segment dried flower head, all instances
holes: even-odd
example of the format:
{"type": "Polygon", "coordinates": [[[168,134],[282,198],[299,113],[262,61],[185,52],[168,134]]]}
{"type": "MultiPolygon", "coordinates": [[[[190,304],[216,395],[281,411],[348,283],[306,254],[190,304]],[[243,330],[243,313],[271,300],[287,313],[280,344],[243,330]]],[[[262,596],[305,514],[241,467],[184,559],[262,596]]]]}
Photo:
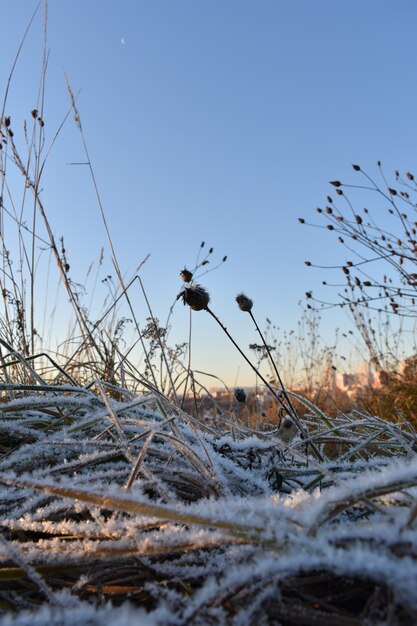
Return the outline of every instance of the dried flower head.
{"type": "Polygon", "coordinates": [[[281,421],[278,431],[278,435],[281,440],[285,443],[289,443],[296,433],[297,429],[293,421],[288,417],[284,417],[281,421]]]}
{"type": "Polygon", "coordinates": [[[208,304],[210,300],[210,297],[208,293],[204,288],[199,285],[195,285],[184,289],[182,293],[183,302],[188,305],[192,309],[196,311],[207,309],[208,304]]]}
{"type": "Polygon", "coordinates": [[[241,403],[245,403],[246,401],[246,393],[244,389],[242,388],[235,388],[234,395],[236,400],[241,403]]]}
{"type": "Polygon", "coordinates": [[[244,294],[242,293],[236,297],[236,301],[240,309],[241,310],[245,312],[250,312],[252,309],[253,305],[253,301],[244,294]]]}
{"type": "Polygon", "coordinates": [[[191,272],[185,268],[180,272],[181,277],[184,282],[189,282],[191,281],[193,276],[192,272],[191,272]]]}

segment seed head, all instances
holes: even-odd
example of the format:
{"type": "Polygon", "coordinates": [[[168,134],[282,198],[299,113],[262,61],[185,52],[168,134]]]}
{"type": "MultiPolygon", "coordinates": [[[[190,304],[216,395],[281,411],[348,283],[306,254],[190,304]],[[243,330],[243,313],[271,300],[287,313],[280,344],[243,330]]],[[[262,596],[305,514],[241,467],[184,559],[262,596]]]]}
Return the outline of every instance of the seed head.
{"type": "Polygon", "coordinates": [[[191,272],[185,268],[180,272],[181,277],[184,282],[189,282],[191,281],[193,276],[192,272],[191,272]]]}
{"type": "Polygon", "coordinates": [[[187,304],[193,310],[198,311],[207,309],[208,304],[210,300],[210,297],[208,293],[204,288],[199,285],[195,285],[184,289],[182,296],[184,304],[187,304]]]}
{"type": "Polygon", "coordinates": [[[235,388],[234,394],[237,401],[241,403],[245,403],[246,401],[246,393],[244,389],[240,388],[235,388]]]}
{"type": "Polygon", "coordinates": [[[278,433],[279,438],[285,443],[289,443],[293,438],[297,430],[292,420],[288,417],[283,417],[280,424],[279,428],[278,433]]]}
{"type": "Polygon", "coordinates": [[[292,427],[293,425],[293,423],[291,419],[287,417],[285,418],[283,418],[281,425],[284,429],[288,429],[292,427]]]}
{"type": "Polygon", "coordinates": [[[242,293],[236,297],[236,301],[240,309],[241,310],[245,312],[250,312],[252,309],[253,305],[253,301],[244,294],[242,293]]]}

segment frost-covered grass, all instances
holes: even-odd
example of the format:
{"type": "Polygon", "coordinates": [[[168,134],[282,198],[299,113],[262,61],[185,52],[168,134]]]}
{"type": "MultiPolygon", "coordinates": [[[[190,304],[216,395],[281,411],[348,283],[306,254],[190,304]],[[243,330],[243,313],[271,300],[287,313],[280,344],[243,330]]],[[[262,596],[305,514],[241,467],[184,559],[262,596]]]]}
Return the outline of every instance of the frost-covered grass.
{"type": "Polygon", "coordinates": [[[0,592],[1,624],[133,623],[152,624],[412,624],[417,622],[415,583],[417,579],[417,480],[416,435],[408,425],[387,423],[377,418],[354,413],[330,420],[310,404],[303,421],[309,440],[296,436],[287,444],[281,429],[257,432],[238,422],[199,420],[180,409],[171,399],[155,393],[140,396],[98,383],[96,387],[42,386],[2,385],[0,432],[0,509],[1,541],[0,592]],[[325,458],[320,462],[311,451],[309,438],[325,458]]]}

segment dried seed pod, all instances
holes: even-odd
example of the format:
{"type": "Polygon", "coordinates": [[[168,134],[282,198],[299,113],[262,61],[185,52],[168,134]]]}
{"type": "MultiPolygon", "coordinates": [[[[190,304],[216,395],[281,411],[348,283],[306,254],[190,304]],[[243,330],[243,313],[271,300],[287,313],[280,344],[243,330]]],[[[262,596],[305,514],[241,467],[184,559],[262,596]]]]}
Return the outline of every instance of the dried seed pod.
{"type": "Polygon", "coordinates": [[[238,402],[243,403],[245,403],[247,398],[245,390],[242,388],[235,388],[234,393],[235,398],[238,402]]]}
{"type": "Polygon", "coordinates": [[[242,293],[237,296],[236,297],[236,301],[240,309],[241,310],[245,312],[250,312],[252,309],[253,305],[253,301],[244,294],[242,293]]]}
{"type": "Polygon", "coordinates": [[[330,184],[336,187],[339,187],[343,184],[340,181],[336,180],[334,181],[330,181],[330,184]]]}
{"type": "Polygon", "coordinates": [[[193,276],[192,272],[191,272],[185,268],[180,272],[181,277],[184,282],[189,282],[191,281],[193,276]]]}
{"type": "Polygon", "coordinates": [[[195,285],[184,289],[182,296],[184,303],[188,305],[193,310],[198,311],[206,309],[210,300],[210,297],[208,293],[204,288],[199,285],[195,285]]]}

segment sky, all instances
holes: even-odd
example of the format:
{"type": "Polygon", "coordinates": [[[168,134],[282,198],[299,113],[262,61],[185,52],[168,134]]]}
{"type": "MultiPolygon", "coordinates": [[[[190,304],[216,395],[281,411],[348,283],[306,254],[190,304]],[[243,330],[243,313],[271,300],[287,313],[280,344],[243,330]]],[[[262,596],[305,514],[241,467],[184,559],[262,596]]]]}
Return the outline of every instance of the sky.
{"type": "MultiPolygon", "coordinates": [[[[128,279],[149,253],[141,273],[154,315],[164,322],[181,286],[180,271],[184,266],[192,269],[202,241],[214,249],[210,268],[227,255],[227,261],[200,281],[210,292],[212,308],[243,347],[258,340],[248,316],[238,310],[233,298],[242,290],[254,300],[254,312],[262,326],[266,316],[282,329],[296,328],[306,290],[321,294],[323,273],[304,266],[307,259],[331,265],[342,253],[325,231],[299,225],[299,216],[314,221],[316,207],[325,204],[331,179],[353,180],[352,162],[375,174],[377,159],[382,161],[387,172],[414,170],[416,159],[417,115],[417,88],[414,70],[417,57],[417,6],[414,0],[123,0],[49,0],[47,22],[48,61],[44,113],[46,139],[49,144],[70,109],[65,73],[75,94],[86,142],[119,266],[128,279]]],[[[42,197],[56,238],[64,236],[73,282],[83,283],[88,268],[105,248],[100,277],[115,275],[105,231],[88,168],[74,163],[86,163],[82,139],[71,114],[61,129],[47,161],[42,180],[42,197]]],[[[10,85],[5,114],[10,115],[17,142],[23,138],[23,122],[37,106],[43,44],[43,9],[41,4],[24,43],[10,85]]],[[[253,376],[222,332],[204,311],[193,314],[193,368],[217,375],[229,384],[253,384],[253,376]]],[[[20,40],[38,3],[30,0],[3,1],[3,15],[7,12],[0,39],[0,88],[3,95],[20,40]]],[[[171,341],[175,343],[188,340],[188,310],[178,303],[172,317],[171,341]]],[[[323,313],[322,331],[325,338],[349,323],[341,311],[323,313]]],[[[140,322],[149,314],[137,287],[132,295],[140,322]]],[[[91,304],[99,309],[103,298],[98,293],[91,304]]],[[[41,285],[45,277],[40,268],[37,279],[41,285]]]]}

